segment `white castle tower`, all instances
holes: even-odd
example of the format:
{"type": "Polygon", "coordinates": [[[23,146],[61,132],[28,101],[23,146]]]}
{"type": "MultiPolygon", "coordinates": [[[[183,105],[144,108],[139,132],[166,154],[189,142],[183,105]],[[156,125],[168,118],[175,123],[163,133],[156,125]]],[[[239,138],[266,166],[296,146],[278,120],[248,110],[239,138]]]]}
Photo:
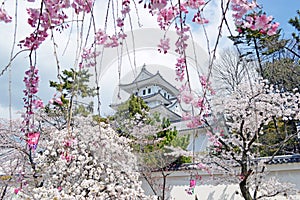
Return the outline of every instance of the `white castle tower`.
{"type": "MultiPolygon", "coordinates": [[[[127,84],[119,84],[120,89],[124,91],[130,95],[134,94],[135,95],[142,98],[147,105],[148,105],[150,109],[150,113],[155,113],[155,112],[159,113],[161,117],[166,117],[172,122],[176,122],[181,120],[181,114],[182,112],[178,103],[177,97],[179,93],[178,89],[163,78],[163,77],[158,70],[156,74],[153,74],[146,69],[146,65],[144,64],[140,72],[132,82],[127,84]]],[[[118,109],[117,108],[120,104],[115,104],[110,106],[114,109],[118,109]]]]}

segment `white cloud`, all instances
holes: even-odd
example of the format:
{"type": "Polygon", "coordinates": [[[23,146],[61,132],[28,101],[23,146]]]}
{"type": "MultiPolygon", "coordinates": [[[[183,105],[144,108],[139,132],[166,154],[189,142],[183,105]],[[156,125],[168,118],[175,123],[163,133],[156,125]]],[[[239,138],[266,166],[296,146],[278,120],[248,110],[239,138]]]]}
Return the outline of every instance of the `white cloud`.
{"type": "MultiPolygon", "coordinates": [[[[84,36],[83,40],[78,40],[78,35],[81,31],[77,29],[77,23],[73,21],[73,26],[61,33],[55,32],[54,37],[57,49],[57,54],[59,62],[61,68],[68,68],[73,67],[77,60],[76,50],[80,47],[83,47],[85,43],[86,31],[89,24],[89,18],[86,18],[86,24],[83,31],[84,36]],[[66,52],[64,51],[68,44],[66,52]]],[[[49,89],[49,80],[56,80],[57,72],[57,68],[52,41],[48,38],[46,42],[42,44],[41,48],[37,52],[37,66],[39,67],[41,79],[39,95],[46,103],[52,96],[55,91],[49,89]]],[[[173,55],[161,55],[156,52],[156,46],[159,42],[160,36],[154,37],[149,33],[142,38],[145,43],[137,53],[136,68],[144,64],[158,64],[166,66],[173,70],[177,58],[173,55]]],[[[29,67],[28,60],[28,51],[19,55],[12,65],[12,82],[13,106],[21,110],[24,85],[22,81],[25,70],[29,67]]],[[[118,83],[117,61],[118,57],[114,55],[106,58],[111,61],[104,64],[110,69],[102,71],[101,88],[102,107],[105,112],[106,106],[111,103],[111,97],[118,83]]],[[[8,63],[13,37],[14,23],[8,24],[0,23],[2,48],[0,50],[1,59],[0,66],[0,71],[8,63]]],[[[131,18],[134,30],[139,29],[138,22],[138,18],[143,28],[157,28],[156,16],[151,16],[148,10],[143,8],[143,4],[137,4],[139,18],[133,12],[131,18]]],[[[19,6],[18,13],[18,26],[17,41],[25,38],[33,30],[27,23],[27,15],[24,8],[28,7],[33,4],[26,1],[18,1],[19,6]]],[[[216,36],[220,18],[216,13],[220,13],[220,8],[215,5],[218,0],[214,0],[207,9],[206,17],[210,19],[210,23],[206,26],[211,44],[216,36]]],[[[96,2],[94,13],[96,27],[92,26],[90,36],[92,36],[94,28],[97,30],[104,27],[105,17],[106,12],[105,8],[108,0],[101,0],[96,2]]],[[[195,29],[194,34],[195,41],[206,51],[206,41],[202,29],[195,29]]],[[[8,78],[6,72],[5,76],[0,77],[1,93],[8,94],[8,78]]],[[[122,76],[132,69],[131,66],[134,60],[130,63],[126,57],[123,60],[122,71],[122,76]]],[[[12,16],[14,12],[14,1],[6,1],[5,6],[6,9],[12,16]]],[[[5,116],[8,99],[5,97],[0,100],[3,109],[2,115],[5,116]]],[[[107,25],[108,32],[114,32],[112,20],[112,11],[108,18],[110,20],[107,25]]],[[[201,60],[207,56],[201,54],[196,56],[201,60]]],[[[75,17],[70,16],[70,20],[76,20],[75,17]]],[[[20,49],[16,46],[15,53],[20,49]]],[[[128,26],[124,30],[131,30],[128,26]]],[[[134,5],[132,9],[134,12],[134,5]]]]}

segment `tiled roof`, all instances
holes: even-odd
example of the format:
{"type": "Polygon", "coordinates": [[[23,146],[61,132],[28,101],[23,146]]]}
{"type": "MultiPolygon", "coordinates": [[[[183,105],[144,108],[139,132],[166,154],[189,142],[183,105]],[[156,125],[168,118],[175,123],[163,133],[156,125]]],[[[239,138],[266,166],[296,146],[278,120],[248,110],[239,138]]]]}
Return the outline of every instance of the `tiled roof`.
{"type": "Polygon", "coordinates": [[[276,156],[270,161],[267,163],[271,165],[272,164],[279,164],[292,163],[296,163],[300,162],[300,154],[296,154],[294,155],[290,155],[276,156]]]}
{"type": "Polygon", "coordinates": [[[148,86],[146,85],[156,84],[161,86],[167,90],[172,94],[175,96],[178,95],[179,91],[178,89],[164,78],[162,76],[159,72],[159,71],[151,76],[145,68],[143,68],[139,75],[137,77],[133,82],[124,84],[119,84],[119,87],[125,91],[129,93],[131,93],[131,90],[135,89],[139,89],[141,87],[148,86]]]}
{"type": "MultiPolygon", "coordinates": [[[[279,164],[296,163],[300,163],[300,154],[296,154],[294,155],[289,155],[275,156],[271,161],[267,162],[267,164],[272,165],[279,164]]],[[[180,171],[191,170],[195,170],[199,169],[198,164],[199,163],[187,163],[179,164],[175,162],[174,162],[164,168],[165,170],[170,171],[180,171]]],[[[269,157],[263,157],[256,160],[260,160],[262,159],[266,161],[271,158],[269,157]]]]}

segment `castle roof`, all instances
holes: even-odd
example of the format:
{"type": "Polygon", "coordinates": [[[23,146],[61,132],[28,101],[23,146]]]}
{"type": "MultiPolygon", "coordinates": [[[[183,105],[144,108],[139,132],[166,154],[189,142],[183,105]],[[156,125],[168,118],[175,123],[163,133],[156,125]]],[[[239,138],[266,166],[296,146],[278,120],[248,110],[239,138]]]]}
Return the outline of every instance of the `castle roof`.
{"type": "Polygon", "coordinates": [[[122,89],[128,93],[131,94],[135,91],[141,88],[151,85],[157,85],[169,92],[173,95],[176,96],[179,94],[179,90],[174,86],[164,79],[159,72],[159,71],[155,74],[153,74],[146,69],[145,64],[142,68],[141,72],[139,74],[135,79],[133,82],[126,84],[121,84],[119,85],[121,89],[122,89]]]}
{"type": "Polygon", "coordinates": [[[163,116],[168,118],[171,122],[174,121],[176,121],[181,120],[181,116],[180,116],[166,107],[166,106],[161,104],[161,105],[156,106],[150,109],[151,114],[152,113],[156,113],[155,112],[159,113],[163,116]]]}
{"type": "Polygon", "coordinates": [[[145,102],[146,103],[156,101],[163,102],[161,103],[166,104],[168,105],[172,103],[171,101],[166,98],[159,92],[157,93],[142,97],[145,102]]]}
{"type": "Polygon", "coordinates": [[[141,71],[138,75],[134,80],[133,82],[138,82],[149,78],[155,75],[153,74],[146,69],[146,65],[144,64],[141,70],[141,71]]]}

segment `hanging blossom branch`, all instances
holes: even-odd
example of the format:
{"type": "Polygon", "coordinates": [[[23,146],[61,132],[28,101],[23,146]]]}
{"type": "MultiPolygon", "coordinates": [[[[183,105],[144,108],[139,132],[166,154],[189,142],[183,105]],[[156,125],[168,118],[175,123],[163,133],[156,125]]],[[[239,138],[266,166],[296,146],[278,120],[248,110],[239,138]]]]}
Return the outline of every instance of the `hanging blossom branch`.
{"type": "MultiPolygon", "coordinates": [[[[27,157],[33,171],[36,173],[35,168],[35,164],[33,160],[32,152],[36,149],[40,138],[40,133],[37,126],[35,126],[34,117],[35,111],[40,109],[44,107],[43,101],[36,96],[38,89],[38,85],[39,81],[38,70],[35,66],[31,66],[25,73],[24,81],[25,85],[25,89],[23,90],[25,97],[23,97],[25,112],[22,117],[23,117],[21,132],[23,132],[25,137],[26,145],[26,150],[28,146],[28,152],[26,151],[24,153],[27,157]]],[[[24,171],[22,171],[22,176],[19,177],[20,181],[20,187],[15,189],[15,195],[22,189],[22,185],[24,178],[24,171]]],[[[35,175],[33,175],[34,178],[36,178],[35,175]]]]}
{"type": "Polygon", "coordinates": [[[23,128],[20,130],[25,133],[27,137],[37,129],[34,125],[34,116],[35,110],[37,110],[44,107],[42,100],[39,99],[36,95],[38,91],[38,85],[39,81],[38,70],[35,66],[31,66],[30,69],[25,72],[25,76],[23,82],[24,80],[25,86],[24,93],[25,97],[23,98],[24,104],[24,106],[26,110],[25,114],[23,116],[23,128]]]}
{"type": "MultiPolygon", "coordinates": [[[[74,1],[71,6],[69,1],[65,1],[43,0],[41,4],[40,8],[28,8],[27,13],[29,14],[28,23],[31,27],[35,28],[34,32],[24,39],[20,41],[19,46],[30,50],[30,61],[31,59],[32,51],[38,49],[41,44],[45,41],[48,36],[47,30],[55,28],[60,31],[68,27],[68,25],[64,23],[64,20],[67,19],[67,16],[63,10],[72,6],[77,14],[84,11],[88,13],[90,11],[87,9],[93,1],[74,1]]],[[[38,69],[31,63],[30,69],[25,72],[24,80],[26,88],[24,91],[25,97],[23,98],[24,104],[26,111],[22,118],[24,118],[22,132],[24,132],[28,138],[27,139],[27,143],[32,144],[31,137],[34,132],[35,128],[34,123],[34,110],[38,109],[43,107],[43,102],[35,96],[38,91],[38,81],[39,83],[38,69]]],[[[11,22],[13,18],[8,15],[3,7],[4,3],[0,9],[0,21],[7,23],[11,22]]],[[[28,0],[28,2],[35,2],[35,0],[28,0]]],[[[2,75],[4,71],[3,69],[2,75]]]]}
{"type": "MultiPolygon", "coordinates": [[[[70,26],[66,20],[68,19],[67,10],[72,8],[78,16],[81,13],[90,13],[92,7],[94,3],[94,0],[74,0],[72,4],[70,1],[42,0],[40,8],[26,8],[29,17],[27,21],[30,26],[35,29],[31,34],[24,39],[19,42],[19,46],[22,48],[26,48],[32,51],[38,49],[43,42],[49,37],[49,30],[54,30],[61,32],[70,26]]],[[[7,23],[11,21],[11,17],[7,14],[5,10],[1,8],[0,11],[0,21],[3,21],[7,23]]],[[[35,2],[35,0],[26,0],[31,3],[35,2]]]]}
{"type": "MultiPolygon", "coordinates": [[[[20,41],[20,47],[25,47],[30,49],[35,50],[45,41],[48,36],[48,30],[54,28],[52,27],[60,26],[60,29],[64,30],[68,26],[64,24],[64,20],[67,19],[67,15],[63,11],[64,9],[70,7],[69,1],[62,1],[58,2],[51,0],[43,0],[40,8],[28,8],[27,13],[29,14],[28,23],[32,28],[35,28],[34,32],[30,34],[31,35],[25,38],[25,39],[20,41]]],[[[34,2],[34,0],[30,0],[30,2],[34,2]]]]}
{"type": "MultiPolygon", "coordinates": [[[[103,56],[102,52],[97,49],[101,49],[103,52],[105,48],[116,48],[123,45],[124,40],[127,36],[124,31],[125,21],[128,17],[130,22],[130,16],[129,14],[131,10],[130,0],[123,0],[122,2],[120,12],[118,7],[116,8],[114,1],[108,1],[107,12],[105,18],[105,25],[103,29],[100,27],[94,36],[94,42],[89,46],[85,46],[82,53],[81,58],[79,65],[79,69],[85,68],[95,67],[95,75],[96,79],[95,80],[97,92],[98,104],[98,112],[100,116],[100,103],[101,105],[99,93],[100,88],[98,82],[98,72],[96,67],[97,63],[97,58],[102,55],[100,58],[100,69],[103,56]],[[108,21],[109,13],[110,9],[112,11],[114,28],[114,34],[108,34],[106,29],[108,21]],[[117,13],[115,16],[115,11],[117,13]]],[[[119,2],[115,4],[119,6],[119,2]]],[[[131,26],[131,21],[130,24],[131,26]]]]}
{"type": "MultiPolygon", "coordinates": [[[[114,31],[117,33],[111,35],[107,34],[106,30],[100,29],[97,31],[94,37],[94,43],[92,43],[90,47],[87,47],[83,49],[82,58],[82,60],[79,65],[80,68],[87,67],[95,67],[96,65],[96,58],[101,55],[101,51],[95,51],[94,45],[98,45],[100,49],[105,48],[115,48],[124,43],[122,42],[127,36],[124,32],[125,19],[126,19],[129,14],[131,10],[130,5],[130,0],[123,0],[121,5],[121,9],[120,13],[121,17],[117,17],[115,20],[118,30],[114,31]]],[[[107,15],[106,18],[108,17],[107,15]]]]}
{"type": "MultiPolygon", "coordinates": [[[[22,48],[28,48],[30,51],[30,69],[26,73],[24,80],[26,87],[24,91],[25,97],[23,98],[25,105],[26,112],[23,117],[24,117],[22,130],[25,134],[27,138],[27,142],[30,148],[36,148],[37,142],[39,135],[34,124],[34,116],[35,110],[43,107],[43,102],[35,96],[38,90],[38,83],[39,79],[37,67],[33,64],[31,59],[33,51],[37,50],[40,46],[48,37],[48,33],[50,30],[52,34],[53,29],[60,32],[69,27],[65,20],[68,19],[66,9],[72,8],[77,15],[81,13],[89,13],[94,2],[94,0],[90,0],[86,1],[76,0],[71,3],[68,1],[44,0],[41,4],[39,8],[27,8],[27,12],[29,16],[27,23],[35,30],[30,34],[31,35],[20,41],[19,46],[22,48]]],[[[28,2],[35,2],[35,0],[28,0],[28,2]]]]}

